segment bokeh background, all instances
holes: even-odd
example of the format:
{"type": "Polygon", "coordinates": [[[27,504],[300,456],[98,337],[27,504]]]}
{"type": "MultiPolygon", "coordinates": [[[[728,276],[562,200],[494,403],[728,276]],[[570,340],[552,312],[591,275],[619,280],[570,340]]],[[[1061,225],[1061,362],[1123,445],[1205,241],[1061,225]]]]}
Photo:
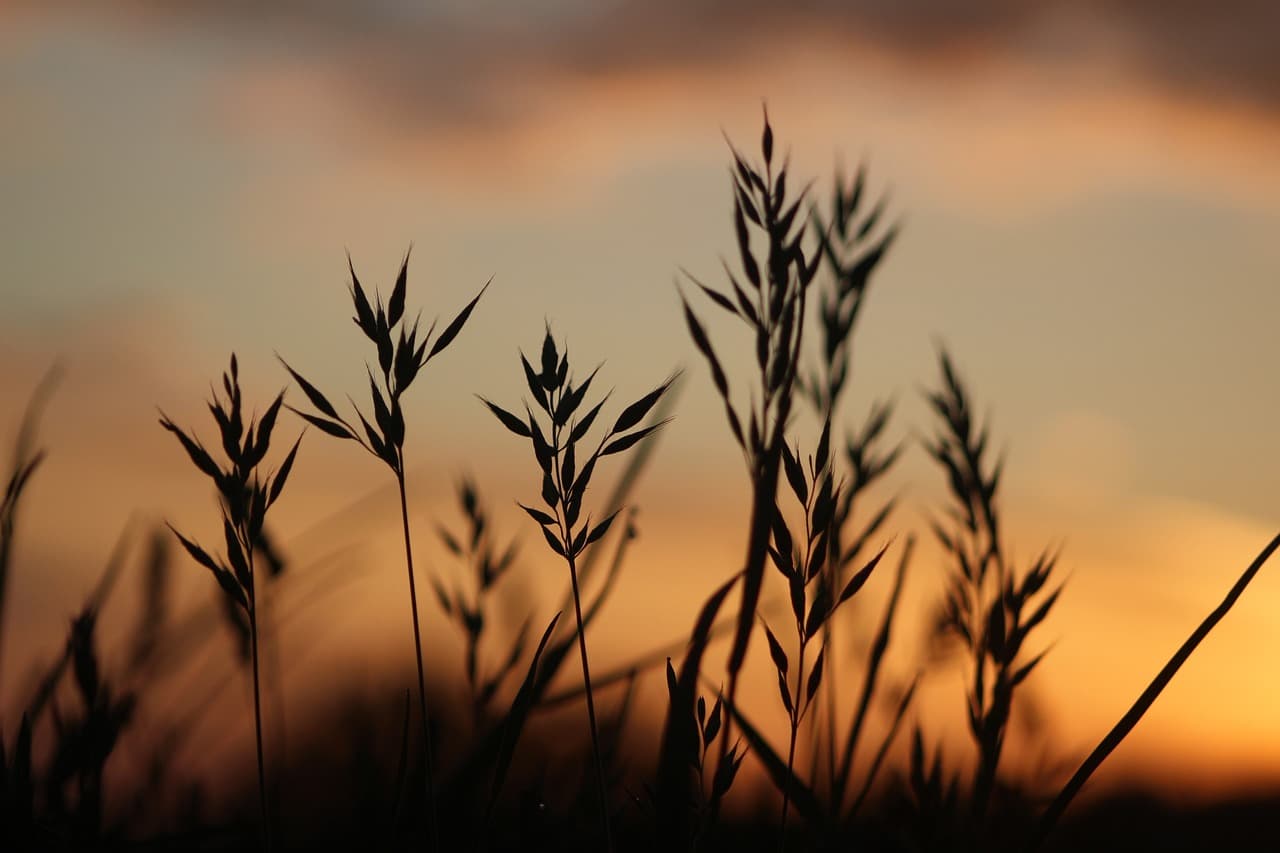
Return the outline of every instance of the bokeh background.
{"type": "MultiPolygon", "coordinates": [[[[951,350],[1008,456],[1004,501],[1010,545],[1022,560],[1059,544],[1070,582],[1046,631],[1055,647],[1030,682],[1042,742],[1067,762],[1093,745],[1267,539],[1277,525],[1280,274],[1280,7],[1268,2],[792,2],[482,2],[76,3],[0,3],[0,439],[13,436],[26,398],[53,362],[65,372],[40,428],[49,457],[30,490],[14,560],[0,701],[16,695],[24,669],[53,655],[122,528],[167,519],[212,540],[214,497],[156,421],[157,407],[205,435],[207,389],[234,349],[251,395],[264,402],[287,380],[278,352],[320,385],[363,395],[365,343],[350,323],[345,251],[366,283],[387,289],[411,243],[409,306],[448,319],[492,276],[493,284],[464,333],[408,400],[411,499],[425,570],[448,578],[453,569],[431,530],[454,517],[453,484],[469,472],[492,503],[495,523],[527,543],[513,585],[547,617],[564,579],[512,499],[537,495],[530,455],[483,410],[474,393],[515,406],[523,385],[516,352],[537,348],[547,322],[582,366],[604,360],[602,379],[634,398],[683,364],[688,370],[676,414],[635,496],[640,532],[617,598],[592,640],[602,668],[683,636],[706,592],[737,568],[745,537],[746,479],[706,373],[684,330],[674,281],[679,268],[718,282],[720,255],[733,253],[727,142],[755,151],[763,102],[793,169],[825,200],[834,170],[863,164],[903,231],[873,284],[856,339],[850,423],[879,398],[898,400],[893,434],[910,443],[933,428],[918,391],[936,382],[936,347],[951,350]]],[[[393,484],[369,458],[312,431],[275,517],[278,539],[299,573],[342,548],[333,594],[316,596],[287,624],[281,646],[288,714],[300,716],[338,677],[368,685],[410,660],[393,484]]],[[[1098,790],[1136,780],[1180,796],[1209,796],[1280,780],[1280,685],[1273,676],[1280,639],[1280,577],[1267,570],[1095,781],[1098,790]]],[[[924,618],[944,576],[936,550],[918,551],[893,659],[902,679],[926,658],[924,618]]],[[[888,491],[904,495],[896,530],[920,530],[945,501],[943,478],[913,444],[888,491]]],[[[249,688],[234,680],[205,720],[226,750],[192,750],[195,771],[214,773],[230,750],[250,761],[249,688]]],[[[931,676],[918,716],[962,749],[962,673],[942,667],[931,676]]],[[[434,671],[457,670],[456,642],[425,597],[434,671]]],[[[216,591],[194,564],[180,571],[179,600],[194,607],[216,591]]],[[[190,684],[233,668],[228,642],[205,650],[190,684]]],[[[777,702],[767,677],[758,695],[765,720],[777,702]]],[[[660,708],[662,679],[654,677],[647,707],[660,708]]],[[[112,622],[122,631],[132,603],[122,600],[112,622]]],[[[735,330],[712,323],[727,348],[735,330]]]]}

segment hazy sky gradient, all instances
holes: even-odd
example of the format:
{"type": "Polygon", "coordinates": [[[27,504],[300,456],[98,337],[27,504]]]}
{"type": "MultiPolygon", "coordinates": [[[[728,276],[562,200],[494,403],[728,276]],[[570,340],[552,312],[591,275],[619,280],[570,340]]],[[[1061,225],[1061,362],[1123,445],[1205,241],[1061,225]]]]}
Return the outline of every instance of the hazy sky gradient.
{"type": "MultiPolygon", "coordinates": [[[[514,404],[522,385],[515,351],[536,347],[545,321],[624,395],[644,392],[680,363],[691,369],[678,414],[640,493],[643,532],[626,585],[635,598],[673,587],[686,594],[655,642],[682,634],[701,598],[741,555],[744,479],[706,373],[684,334],[672,279],[679,266],[717,281],[719,254],[732,251],[725,139],[754,151],[762,98],[799,174],[813,176],[824,199],[834,163],[867,162],[873,190],[887,192],[904,232],[874,284],[859,334],[850,418],[878,397],[897,396],[896,434],[906,438],[932,427],[916,390],[935,381],[935,343],[945,340],[1010,452],[1005,503],[1018,556],[1063,541],[1071,583],[1049,632],[1058,641],[1036,685],[1069,745],[1087,745],[1114,719],[1261,545],[1276,522],[1280,267],[1280,67],[1272,47],[1280,16],[1274,3],[1096,2],[896,3],[736,3],[490,3],[278,3],[269,14],[248,3],[15,4],[0,12],[0,241],[6,269],[0,289],[0,437],[10,435],[24,399],[48,363],[60,357],[68,372],[42,433],[53,454],[31,494],[18,553],[6,667],[53,646],[123,523],[135,509],[199,530],[213,515],[203,484],[155,424],[155,405],[204,431],[201,394],[234,348],[259,400],[285,381],[276,350],[332,388],[361,389],[365,351],[347,316],[344,249],[367,282],[387,286],[411,242],[410,304],[449,317],[492,275],[495,284],[464,335],[409,404],[421,528],[426,549],[429,513],[446,513],[451,479],[473,471],[509,531],[521,527],[507,497],[535,493],[526,455],[481,409],[472,392],[514,404]]],[[[1264,575],[1118,758],[1147,766],[1177,738],[1179,754],[1221,776],[1280,775],[1280,693],[1250,673],[1273,670],[1280,583],[1264,575]]],[[[355,453],[310,435],[279,519],[291,536],[383,480],[355,453]]],[[[350,643],[401,643],[402,577],[373,569],[359,588],[382,618],[358,618],[309,654],[351,655],[350,643]]],[[[894,484],[909,500],[900,522],[917,524],[943,500],[941,477],[913,450],[894,484]]],[[[600,643],[603,659],[622,660],[643,619],[619,606],[600,643]]],[[[363,544],[374,567],[387,537],[371,516],[329,537],[363,544]]],[[[913,601],[932,601],[940,568],[927,549],[913,574],[913,601]]],[[[939,701],[959,710],[958,678],[938,678],[939,701]]],[[[213,594],[192,566],[189,601],[213,594]]],[[[903,669],[915,661],[917,635],[904,630],[903,669]]],[[[714,324],[712,333],[729,348],[734,329],[714,324]]]]}

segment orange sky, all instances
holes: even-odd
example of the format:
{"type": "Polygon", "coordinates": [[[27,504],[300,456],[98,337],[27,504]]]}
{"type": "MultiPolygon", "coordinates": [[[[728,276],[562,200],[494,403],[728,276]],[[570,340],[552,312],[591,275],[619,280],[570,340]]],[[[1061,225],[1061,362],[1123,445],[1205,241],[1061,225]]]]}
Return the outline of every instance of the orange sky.
{"type": "MultiPolygon", "coordinates": [[[[52,456],[29,494],[11,592],[5,672],[50,653],[121,527],[134,513],[211,533],[212,501],[155,421],[157,407],[203,431],[202,394],[233,348],[240,354],[250,392],[262,401],[286,379],[272,357],[279,350],[328,386],[361,389],[363,352],[345,313],[345,248],[368,281],[387,284],[411,241],[410,302],[449,317],[492,274],[496,283],[467,330],[409,405],[419,539],[429,549],[431,520],[450,511],[451,482],[465,469],[477,477],[505,530],[525,529],[509,499],[534,493],[525,455],[470,395],[514,402],[522,385],[515,351],[536,347],[544,319],[625,395],[644,392],[679,363],[690,369],[679,412],[637,496],[643,527],[620,595],[594,646],[604,663],[683,635],[701,599],[741,558],[745,483],[712,389],[680,322],[672,277],[678,266],[711,278],[731,244],[724,138],[754,140],[762,97],[799,173],[815,176],[824,195],[832,161],[868,161],[874,189],[889,189],[905,230],[876,282],[861,325],[849,417],[860,417],[872,399],[897,396],[896,435],[907,439],[930,426],[916,390],[934,382],[934,342],[945,340],[1010,452],[1005,498],[1010,543],[1022,557],[1061,541],[1070,584],[1045,634],[1056,646],[1032,683],[1064,751],[1078,753],[1096,741],[1275,530],[1276,343],[1271,325],[1280,308],[1280,157],[1274,144],[1280,97],[1275,60],[1255,42],[1274,14],[1266,4],[1237,3],[1244,24],[1213,18],[1215,38],[1175,60],[1189,33],[1208,25],[1183,3],[1154,25],[1117,4],[1031,4],[1039,11],[950,20],[922,1],[898,20],[875,9],[825,22],[817,5],[800,4],[799,23],[780,26],[761,5],[724,31],[717,16],[619,3],[592,14],[567,1],[540,19],[495,2],[504,25],[458,7],[437,20],[401,22],[377,3],[364,21],[298,2],[263,20],[189,4],[176,11],[124,2],[110,15],[68,4],[0,10],[0,192],[5,274],[0,307],[0,439],[10,436],[25,396],[55,357],[68,371],[41,430],[52,456]]],[[[1280,695],[1260,673],[1273,669],[1280,584],[1266,570],[1103,773],[1165,776],[1171,765],[1226,784],[1280,775],[1280,695]]],[[[353,544],[367,569],[340,600],[348,611],[331,631],[317,628],[339,603],[322,600],[292,628],[309,659],[290,676],[301,693],[321,663],[405,652],[391,499],[316,536],[304,531],[383,479],[353,451],[310,435],[276,520],[301,566],[333,545],[353,544]]],[[[913,449],[890,486],[906,496],[900,525],[918,527],[943,499],[941,476],[913,449]]],[[[939,731],[961,731],[958,671],[934,676],[920,715],[939,731]]],[[[920,550],[907,599],[918,614],[937,594],[941,568],[933,548],[920,550]]],[[[534,597],[560,580],[526,531],[534,597]]],[[[895,659],[902,673],[919,661],[922,631],[905,625],[895,659]]],[[[213,595],[206,578],[189,566],[180,593],[190,607],[213,595]]]]}

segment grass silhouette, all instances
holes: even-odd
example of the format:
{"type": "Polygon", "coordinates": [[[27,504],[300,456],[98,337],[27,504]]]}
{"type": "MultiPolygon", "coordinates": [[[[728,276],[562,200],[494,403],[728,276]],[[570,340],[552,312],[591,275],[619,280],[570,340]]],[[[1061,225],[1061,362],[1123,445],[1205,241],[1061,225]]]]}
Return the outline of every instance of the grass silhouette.
{"type": "Polygon", "coordinates": [[[336,438],[353,440],[386,465],[394,475],[398,487],[411,609],[423,746],[425,758],[426,795],[435,849],[439,849],[432,749],[418,604],[406,491],[404,445],[407,430],[400,399],[428,363],[447,348],[460,333],[489,284],[485,285],[433,341],[434,322],[418,342],[419,319],[410,326],[405,320],[409,252],[406,253],[389,299],[385,307],[379,295],[370,303],[350,261],[351,292],[357,328],[376,346],[381,385],[367,368],[374,419],[373,423],[353,404],[363,432],[342,418],[324,395],[283,360],[286,369],[302,389],[318,413],[295,412],[323,432],[336,438]]]}
{"type": "MultiPolygon", "coordinates": [[[[170,526],[174,534],[192,559],[211,572],[237,613],[243,611],[247,619],[252,666],[257,767],[264,849],[270,851],[272,838],[263,744],[260,675],[259,613],[256,556],[265,550],[263,534],[267,511],[278,500],[290,474],[301,442],[300,436],[274,473],[263,473],[259,468],[270,448],[270,440],[285,396],[283,391],[270,403],[260,418],[245,421],[236,355],[231,355],[229,371],[223,374],[224,399],[215,394],[208,406],[219,428],[222,447],[228,461],[226,469],[219,465],[199,441],[190,437],[163,414],[159,423],[176,437],[197,469],[213,481],[219,495],[225,545],[222,560],[214,556],[170,526]]],[[[89,641],[76,639],[77,644],[89,641]]]]}
{"type": "MultiPolygon", "coordinates": [[[[1094,818],[1068,812],[1077,794],[1137,724],[1280,546],[1273,538],[1057,793],[1043,802],[1005,776],[1010,720],[1047,649],[1040,638],[1061,592],[1054,552],[1022,565],[1011,559],[1001,512],[1003,459],[993,458],[989,428],[948,353],[939,353],[939,381],[925,396],[936,423],[922,445],[950,492],[931,526],[946,563],[933,628],[960,655],[969,758],[944,754],[935,726],[913,702],[935,661],[897,671],[887,657],[900,621],[918,537],[898,516],[899,497],[878,494],[907,448],[891,440],[892,402],[876,402],[861,422],[847,421],[856,332],[873,276],[897,238],[884,199],[868,205],[865,172],[838,177],[826,211],[796,182],[765,115],[757,166],[731,146],[732,225],[739,258],[716,288],[685,273],[679,287],[682,316],[746,466],[749,496],[742,563],[708,592],[692,624],[673,638],[649,638],[612,669],[592,668],[587,631],[602,623],[637,534],[630,494],[671,414],[678,372],[607,419],[596,369],[580,376],[548,326],[536,357],[519,356],[528,396],[520,408],[480,399],[501,425],[533,450],[539,497],[520,504],[568,575],[559,612],[543,614],[506,581],[523,551],[499,534],[476,482],[464,478],[457,487],[458,517],[434,528],[457,573],[428,572],[437,613],[460,637],[462,682],[451,686],[425,663],[407,488],[403,395],[467,325],[484,288],[438,333],[406,318],[408,253],[387,301],[363,288],[349,259],[354,322],[376,350],[368,408],[345,418],[318,387],[284,364],[310,405],[301,411],[276,396],[257,418],[243,402],[235,356],[210,404],[219,442],[208,447],[162,414],[161,422],[219,494],[223,547],[210,550],[174,529],[180,551],[214,575],[219,599],[179,617],[170,599],[171,538],[126,531],[70,623],[64,647],[38,668],[0,724],[0,843],[4,849],[312,849],[322,844],[385,849],[796,850],[1037,850],[1054,844],[1059,823],[1081,832],[1094,818]],[[347,577],[346,553],[331,554],[304,572],[282,576],[287,548],[267,534],[266,519],[295,465],[300,437],[272,471],[265,462],[279,414],[286,407],[326,435],[357,443],[391,471],[400,508],[415,655],[422,751],[411,748],[412,690],[388,673],[383,705],[336,681],[300,733],[294,759],[268,762],[263,735],[260,617],[264,590],[283,593],[272,621],[276,630],[347,577]],[[191,734],[216,697],[246,664],[253,679],[258,819],[206,818],[172,764],[184,737],[211,754],[221,746],[191,734]],[[222,671],[205,669],[204,692],[181,697],[162,714],[169,731],[146,742],[138,710],[165,677],[190,666],[206,639],[229,628],[243,654],[222,671]],[[143,597],[121,655],[103,648],[100,619],[119,577],[137,563],[143,597]],[[662,730],[638,761],[619,746],[632,725],[636,685],[666,672],[662,730]],[[748,330],[751,344],[740,375],[690,299],[705,298],[748,330]],[[769,666],[786,724],[784,744],[762,722],[777,706],[752,707],[738,687],[750,661],[769,666]],[[307,809],[305,822],[285,833],[271,791],[307,809]],[[610,456],[624,463],[604,501],[588,495],[610,456]],[[129,789],[111,790],[115,763],[144,764],[129,789]],[[758,763],[771,790],[739,785],[748,756],[758,763]],[[881,610],[848,605],[874,582],[885,593],[881,610]],[[805,406],[820,428],[815,442],[801,435],[805,406]],[[724,670],[708,665],[723,638],[728,649],[724,670]],[[582,679],[564,669],[576,652],[582,679]],[[518,625],[494,624],[511,611],[518,625]]],[[[0,509],[0,639],[21,511],[44,458],[36,443],[36,421],[53,386],[45,382],[22,417],[0,509]]],[[[1105,824],[1084,846],[1119,845],[1105,824]]]]}
{"type": "Polygon", "coordinates": [[[609,395],[590,408],[583,410],[586,396],[599,367],[575,385],[567,350],[560,354],[548,326],[541,346],[540,369],[537,373],[523,353],[520,358],[531,397],[548,421],[545,431],[526,402],[527,421],[486,400],[485,404],[509,432],[530,440],[542,477],[541,497],[545,510],[519,504],[539,525],[548,546],[566,562],[570,576],[587,711],[606,849],[612,851],[614,846],[609,817],[610,810],[587,649],[577,563],[584,550],[603,537],[621,510],[616,510],[593,524],[590,514],[582,516],[583,501],[599,459],[628,451],[664,424],[640,425],[671,385],[674,377],[623,409],[592,451],[579,451],[609,395]]]}

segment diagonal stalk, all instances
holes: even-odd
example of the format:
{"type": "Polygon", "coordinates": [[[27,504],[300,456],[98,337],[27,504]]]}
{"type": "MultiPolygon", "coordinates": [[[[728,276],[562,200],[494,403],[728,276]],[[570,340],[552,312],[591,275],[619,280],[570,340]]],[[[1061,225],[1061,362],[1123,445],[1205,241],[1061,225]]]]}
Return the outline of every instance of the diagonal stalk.
{"type": "Polygon", "coordinates": [[[434,850],[440,850],[438,820],[434,787],[432,746],[430,737],[428,704],[426,691],[421,637],[411,545],[403,465],[402,460],[396,469],[397,482],[399,491],[409,588],[411,604],[418,686],[420,702],[422,733],[424,743],[426,794],[434,850]]]}
{"type": "Polygon", "coordinates": [[[1031,838],[1024,849],[1028,853],[1038,849],[1075,796],[1095,771],[1136,725],[1201,642],[1231,609],[1261,568],[1280,546],[1280,535],[1276,535],[1262,550],[1239,578],[1221,602],[1188,637],[1133,705],[1086,759],[1043,814],[1031,838]]]}

